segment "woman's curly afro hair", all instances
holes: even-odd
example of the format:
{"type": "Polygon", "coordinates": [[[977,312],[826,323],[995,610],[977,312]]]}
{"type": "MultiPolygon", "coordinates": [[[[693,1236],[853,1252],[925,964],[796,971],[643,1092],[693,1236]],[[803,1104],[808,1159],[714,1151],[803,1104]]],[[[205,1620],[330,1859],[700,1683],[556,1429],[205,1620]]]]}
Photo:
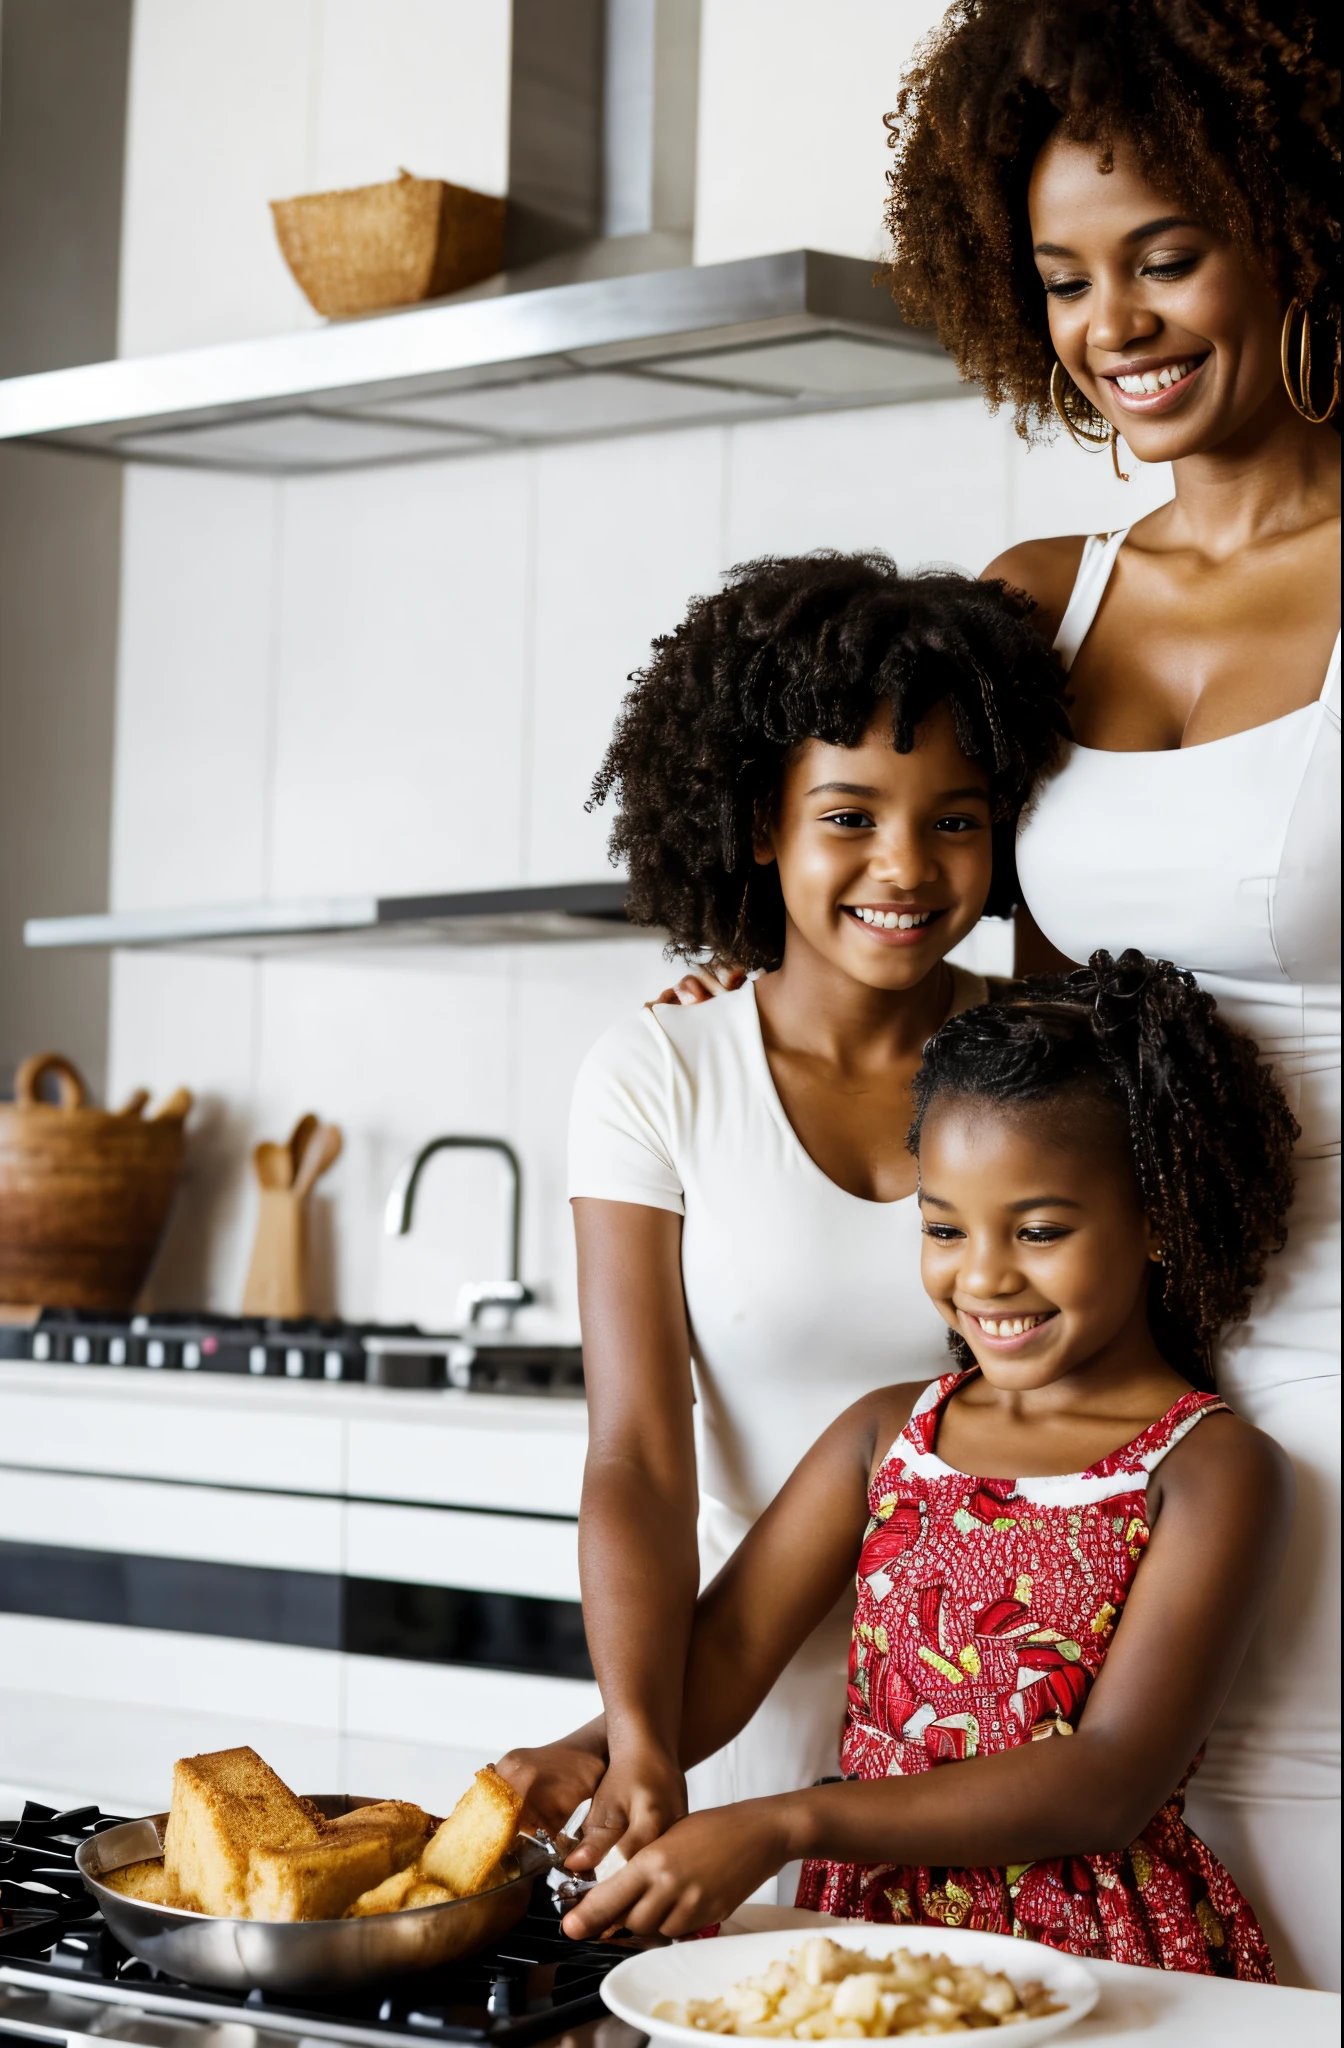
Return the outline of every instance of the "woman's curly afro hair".
{"type": "Polygon", "coordinates": [[[1103,168],[1117,139],[1127,140],[1150,184],[1274,267],[1285,298],[1294,293],[1339,334],[1339,75],[1335,16],[1292,0],[956,0],[922,46],[887,123],[894,153],[887,217],[894,244],[893,285],[909,318],[935,326],[965,376],[982,386],[992,408],[1011,402],[1023,438],[1053,418],[1048,387],[1054,356],[1047,329],[1046,297],[1031,261],[1026,188],[1035,159],[1053,129],[1097,146],[1103,168]]]}
{"type": "Polygon", "coordinates": [[[792,749],[809,739],[856,747],[879,710],[889,713],[895,750],[911,752],[920,723],[940,704],[950,712],[959,746],[989,777],[995,836],[994,878],[987,913],[1008,916],[1017,901],[1012,848],[1015,819],[1042,774],[1053,764],[1067,729],[1062,671],[1029,620],[1032,602],[1020,593],[943,570],[903,576],[885,554],[818,554],[756,561],[734,568],[721,592],[693,600],[680,626],[655,642],[650,665],[634,675],[588,807],[616,794],[619,806],[610,843],[611,860],[629,864],[631,919],[667,929],[672,953],[700,953],[750,969],[778,967],[783,955],[785,916],[777,869],[753,859],[761,823],[771,812],[792,749]]]}
{"type": "MultiPolygon", "coordinates": [[[[1130,950],[1116,959],[1099,950],[1084,970],[1029,979],[1006,1002],[967,1010],[950,1019],[928,1042],[914,1083],[915,1117],[908,1143],[918,1155],[922,1128],[933,1104],[948,1094],[990,1104],[1048,1106],[1052,1131],[1067,1130],[1061,1097],[1090,1098],[1109,1104],[1123,1129],[1142,1203],[1163,1252],[1149,1301],[1149,1320],[1158,1349],[1175,1369],[1198,1385],[1212,1388],[1214,1346],[1225,1326],[1245,1317],[1269,1253],[1283,1249],[1293,1185],[1292,1149],[1299,1131],[1283,1095],[1249,1037],[1224,1022],[1192,974],[1130,950]]],[[[974,1362],[969,1347],[954,1332],[951,1346],[965,1366],[974,1362]]]]}

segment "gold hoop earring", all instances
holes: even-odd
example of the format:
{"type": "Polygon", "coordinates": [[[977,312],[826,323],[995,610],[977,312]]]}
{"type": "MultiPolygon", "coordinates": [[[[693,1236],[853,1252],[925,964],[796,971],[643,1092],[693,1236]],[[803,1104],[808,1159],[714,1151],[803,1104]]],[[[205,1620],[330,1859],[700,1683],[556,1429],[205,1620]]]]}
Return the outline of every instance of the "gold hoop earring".
{"type": "Polygon", "coordinates": [[[1114,473],[1118,481],[1129,482],[1129,475],[1120,470],[1118,456],[1118,429],[1103,418],[1066,377],[1058,358],[1052,368],[1049,388],[1052,405],[1073,442],[1086,453],[1099,453],[1109,445],[1114,473]],[[1078,418],[1073,417],[1067,407],[1067,390],[1074,393],[1078,407],[1086,407],[1086,413],[1078,418]],[[1100,427],[1094,426],[1092,421],[1101,421],[1100,427]]]}
{"type": "Polygon", "coordinates": [[[1340,337],[1338,319],[1335,323],[1335,348],[1331,399],[1327,407],[1322,413],[1312,410],[1311,387],[1311,315],[1309,306],[1294,295],[1285,314],[1281,332],[1281,370],[1288,396],[1298,414],[1311,424],[1323,424],[1329,421],[1339,406],[1341,389],[1340,337]],[[1291,364],[1293,322],[1300,313],[1301,322],[1296,379],[1291,364]]]}

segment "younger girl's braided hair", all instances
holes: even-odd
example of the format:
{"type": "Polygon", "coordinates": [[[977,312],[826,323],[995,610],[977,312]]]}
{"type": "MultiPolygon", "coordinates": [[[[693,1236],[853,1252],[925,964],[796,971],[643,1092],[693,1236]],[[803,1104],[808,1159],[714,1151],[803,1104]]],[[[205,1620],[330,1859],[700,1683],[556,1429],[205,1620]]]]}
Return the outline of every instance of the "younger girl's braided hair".
{"type": "MultiPolygon", "coordinates": [[[[1192,974],[1129,949],[1117,960],[1098,950],[1083,970],[1028,979],[1006,1000],[957,1013],[927,1042],[914,1084],[915,1116],[908,1143],[917,1156],[923,1122],[939,1096],[954,1095],[1003,1105],[1041,1103],[1065,1094],[1109,1103],[1120,1113],[1143,1207],[1163,1250],[1150,1298],[1150,1325],[1163,1358],[1195,1385],[1212,1389],[1215,1342],[1226,1325],[1245,1317],[1269,1253],[1283,1249],[1293,1184],[1292,1148],[1299,1128],[1252,1040],[1222,1020],[1192,974]]],[[[953,1348],[966,1366],[973,1363],[969,1348],[954,1333],[953,1348]]]]}

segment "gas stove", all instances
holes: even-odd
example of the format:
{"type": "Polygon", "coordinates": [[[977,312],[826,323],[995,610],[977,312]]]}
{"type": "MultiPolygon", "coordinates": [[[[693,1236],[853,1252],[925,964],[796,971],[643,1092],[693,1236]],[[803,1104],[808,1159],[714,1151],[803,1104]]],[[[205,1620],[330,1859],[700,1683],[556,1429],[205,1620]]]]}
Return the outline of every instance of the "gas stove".
{"type": "Polygon", "coordinates": [[[243,1375],[342,1383],[361,1382],[420,1390],[438,1388],[583,1399],[582,1355],[578,1346],[531,1345],[473,1330],[469,1336],[425,1332],[414,1325],[386,1326],[315,1319],[237,1318],[193,1312],[128,1315],[99,1311],[44,1309],[21,1322],[0,1323],[0,1359],[243,1375]]]}
{"type": "Polygon", "coordinates": [[[630,1942],[574,1943],[563,1936],[543,1877],[527,1914],[504,1940],[473,1958],[361,1992],[289,2002],[271,1995],[198,1989],[163,1975],[130,1955],[111,1934],[74,1868],[74,1851],[87,1837],[119,1823],[93,1805],[62,1813],[29,1801],[18,1823],[0,1822],[0,2044],[37,2040],[64,2045],[80,2034],[150,2048],[182,2048],[203,2042],[202,2028],[228,2026],[223,2043],[291,2048],[295,2037],[391,2048],[400,2043],[479,2042],[511,2048],[563,2033],[601,2014],[599,1988],[604,1975],[630,1952],[630,1942]]]}

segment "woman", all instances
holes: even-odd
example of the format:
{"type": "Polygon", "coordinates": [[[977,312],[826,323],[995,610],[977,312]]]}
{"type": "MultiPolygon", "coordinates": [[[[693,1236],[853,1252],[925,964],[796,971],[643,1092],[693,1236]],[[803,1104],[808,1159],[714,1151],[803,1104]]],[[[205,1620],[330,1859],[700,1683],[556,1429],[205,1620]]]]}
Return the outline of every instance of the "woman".
{"type": "Polygon", "coordinates": [[[1302,1127],[1288,1246],[1218,1364],[1219,1389],[1242,1415],[1277,1438],[1298,1464],[1298,1524],[1275,1604],[1212,1740],[1191,1816],[1262,1910],[1286,1981],[1338,1982],[1339,438],[1326,422],[1339,402],[1338,79],[1317,47],[1328,33],[1311,8],[1231,0],[1201,6],[1160,0],[986,0],[954,11],[907,81],[896,116],[891,201],[899,290],[909,311],[934,316],[953,356],[1030,432],[1057,413],[1074,436],[1174,468],[1175,500],[1125,533],[1034,542],[1011,550],[985,572],[1030,592],[1070,671],[1075,747],[1019,836],[1025,902],[1044,939],[1069,959],[1130,945],[1188,966],[1274,1064],[1302,1127]]]}
{"type": "MultiPolygon", "coordinates": [[[[608,1716],[611,1757],[586,1824],[582,1861],[594,1865],[613,1845],[630,1855],[687,1810],[678,1754],[685,1659],[698,1584],[723,1564],[813,1441],[853,1399],[893,1379],[936,1374],[944,1360],[943,1332],[920,1287],[914,1162],[905,1150],[912,1080],[925,1038],[953,1012],[985,1000],[985,983],[946,962],[987,906],[1004,913],[1013,903],[1012,830],[1019,808],[1055,756],[1064,725],[1058,667],[1028,622],[1026,601],[953,574],[904,579],[884,557],[823,556],[746,565],[661,641],[627,702],[596,791],[621,799],[612,850],[629,861],[633,913],[668,930],[682,950],[706,947],[768,973],[712,1009],[639,1011],[598,1042],[576,1085],[570,1155],[591,1430],[580,1533],[586,1629],[608,1716]]],[[[742,1738],[703,1768],[697,1804],[796,1789],[838,1768],[850,1611],[844,1602],[809,1638],[742,1738]]],[[[560,1823],[595,1784],[581,1774],[569,1802],[541,1817],[560,1823]]],[[[533,1765],[517,1755],[500,1766],[527,1788],[533,1765]]]]}
{"type": "Polygon", "coordinates": [[[889,210],[897,290],[909,315],[928,321],[993,406],[1011,402],[1026,437],[1054,423],[1104,459],[1172,462],[1176,499],[1125,533],[1043,540],[1011,549],[985,572],[1029,591],[1070,672],[1075,748],[1023,827],[1018,858],[1030,925],[1020,957],[1031,968],[1131,945],[1189,967],[1273,1062],[1302,1127],[1288,1248],[1219,1361],[1219,1387],[1240,1413],[1279,1439],[1298,1467],[1297,1527],[1277,1598],[1218,1727],[1191,1803],[1192,1821],[1254,1898],[1285,1981],[1338,1986],[1339,772],[1339,84],[1332,27],[1312,7],[1227,0],[962,0],[923,49],[898,102],[889,210]]]}

